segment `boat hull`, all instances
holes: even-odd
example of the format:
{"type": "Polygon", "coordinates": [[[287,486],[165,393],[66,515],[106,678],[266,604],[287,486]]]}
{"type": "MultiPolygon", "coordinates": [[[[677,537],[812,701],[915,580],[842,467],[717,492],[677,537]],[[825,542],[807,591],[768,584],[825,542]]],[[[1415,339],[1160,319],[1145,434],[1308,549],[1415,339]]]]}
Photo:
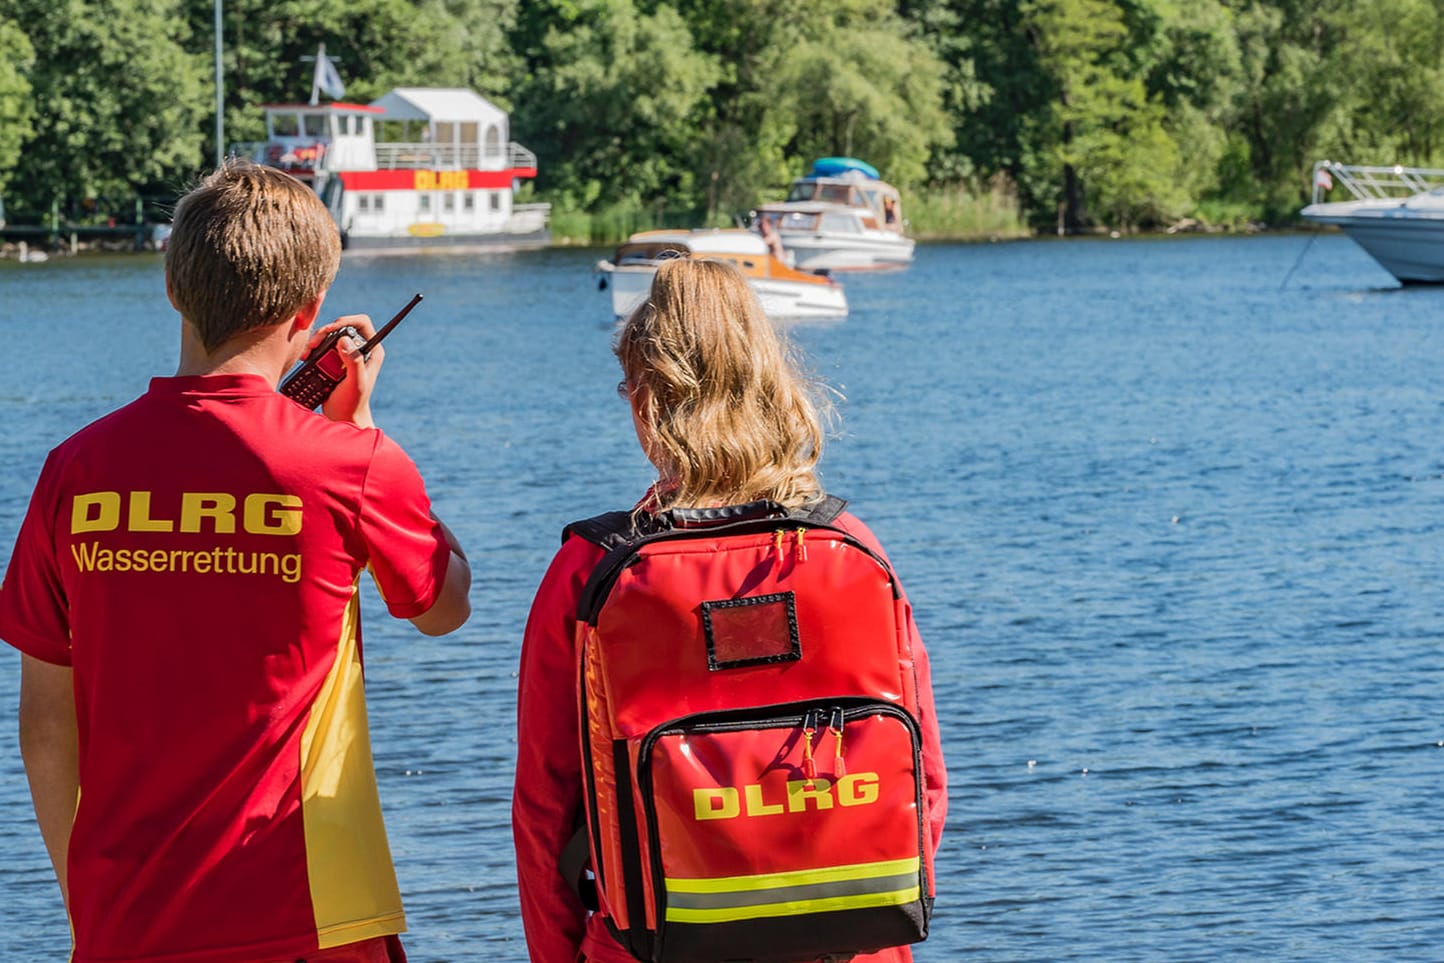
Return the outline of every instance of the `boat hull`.
{"type": "Polygon", "coordinates": [[[1404,207],[1396,201],[1386,206],[1352,202],[1320,203],[1304,208],[1300,215],[1311,222],[1337,226],[1394,277],[1404,283],[1444,283],[1444,211],[1421,210],[1404,207]]]}
{"type": "Polygon", "coordinates": [[[343,249],[348,253],[373,255],[386,254],[403,254],[431,251],[442,253],[480,253],[538,249],[550,246],[551,238],[549,229],[524,233],[462,233],[421,236],[408,234],[372,235],[347,234],[343,236],[343,249]]]}
{"type": "Polygon", "coordinates": [[[851,236],[843,238],[823,234],[806,236],[788,236],[785,232],[781,237],[784,248],[792,254],[796,269],[815,272],[856,271],[897,269],[908,266],[913,259],[915,243],[912,239],[898,235],[872,238],[851,236]]]}

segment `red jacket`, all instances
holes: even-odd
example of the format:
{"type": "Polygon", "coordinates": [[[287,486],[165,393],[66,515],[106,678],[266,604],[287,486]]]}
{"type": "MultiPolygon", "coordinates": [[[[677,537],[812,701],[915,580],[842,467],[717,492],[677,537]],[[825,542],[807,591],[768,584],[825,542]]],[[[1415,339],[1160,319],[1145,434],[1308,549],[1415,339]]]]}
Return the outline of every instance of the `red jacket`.
{"type": "MultiPolygon", "coordinates": [[[[522,915],[531,959],[535,963],[572,963],[582,959],[604,963],[627,963],[633,959],[612,937],[599,917],[591,920],[558,869],[558,856],[578,826],[583,798],[576,677],[579,654],[575,646],[576,613],[583,585],[604,551],[582,538],[571,538],[555,556],[535,596],[525,632],[521,660],[518,697],[518,753],[513,805],[513,827],[522,915]]],[[[934,852],[939,844],[946,812],[946,776],[931,688],[928,658],[912,619],[910,607],[905,607],[919,681],[927,815],[934,852]]],[[[845,513],[834,523],[880,554],[882,549],[871,532],[852,515],[845,513]]],[[[855,957],[858,962],[903,963],[913,958],[907,946],[855,957]]]]}

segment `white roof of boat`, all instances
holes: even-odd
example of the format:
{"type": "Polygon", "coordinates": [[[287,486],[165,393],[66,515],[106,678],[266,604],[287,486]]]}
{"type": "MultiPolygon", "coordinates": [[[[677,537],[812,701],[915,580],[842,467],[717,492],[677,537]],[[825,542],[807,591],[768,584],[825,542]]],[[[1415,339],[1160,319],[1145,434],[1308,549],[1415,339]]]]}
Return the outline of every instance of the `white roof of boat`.
{"type": "Polygon", "coordinates": [[[383,108],[387,120],[407,120],[474,121],[496,123],[505,121],[508,114],[471,90],[463,88],[396,88],[371,103],[372,107],[383,108]]]}
{"type": "Polygon", "coordinates": [[[828,212],[839,213],[859,214],[866,213],[869,209],[854,207],[847,204],[816,200],[803,200],[801,201],[781,201],[764,203],[758,206],[758,211],[782,212],[824,213],[828,212]]]}
{"type": "Polygon", "coordinates": [[[807,174],[794,178],[791,184],[843,184],[862,187],[866,187],[871,190],[881,189],[887,192],[896,192],[896,188],[889,183],[879,178],[870,178],[857,171],[850,171],[842,174],[817,175],[807,174]]]}
{"type": "Polygon", "coordinates": [[[767,255],[767,246],[758,234],[746,230],[734,229],[713,230],[660,230],[632,234],[627,243],[672,244],[685,247],[695,254],[742,254],[767,255]]]}

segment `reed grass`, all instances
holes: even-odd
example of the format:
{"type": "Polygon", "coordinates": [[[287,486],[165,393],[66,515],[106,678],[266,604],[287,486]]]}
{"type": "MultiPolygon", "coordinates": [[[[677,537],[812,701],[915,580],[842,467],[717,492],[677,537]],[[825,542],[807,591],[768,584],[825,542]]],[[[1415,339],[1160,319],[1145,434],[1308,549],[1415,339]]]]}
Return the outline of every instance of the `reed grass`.
{"type": "Polygon", "coordinates": [[[554,245],[609,246],[625,241],[631,234],[654,229],[695,227],[700,223],[701,215],[689,209],[670,209],[656,204],[644,205],[634,201],[620,201],[594,211],[579,210],[564,201],[553,204],[549,220],[554,245]]]}
{"type": "Polygon", "coordinates": [[[958,184],[918,189],[904,194],[903,205],[909,233],[918,240],[987,240],[1029,237],[1032,233],[1019,206],[1015,190],[1005,181],[997,179],[980,192],[958,184]]]}
{"type": "MultiPolygon", "coordinates": [[[[1006,183],[998,179],[979,192],[962,185],[950,185],[906,191],[904,195],[904,213],[908,222],[908,233],[920,240],[981,240],[1028,237],[1032,234],[1020,210],[1015,191],[1006,183]]],[[[671,208],[629,200],[620,201],[593,211],[582,210],[564,200],[553,202],[550,219],[553,242],[560,245],[603,246],[619,243],[635,232],[654,229],[698,227],[705,219],[704,213],[686,208],[671,208]]]]}

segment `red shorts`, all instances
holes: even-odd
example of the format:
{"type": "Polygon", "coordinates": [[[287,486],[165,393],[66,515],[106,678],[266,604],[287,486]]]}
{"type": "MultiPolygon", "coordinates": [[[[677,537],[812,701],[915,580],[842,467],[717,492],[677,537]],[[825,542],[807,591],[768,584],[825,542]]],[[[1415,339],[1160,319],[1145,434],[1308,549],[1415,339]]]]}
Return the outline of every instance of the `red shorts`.
{"type": "Polygon", "coordinates": [[[313,951],[298,957],[275,963],[406,963],[406,955],[399,936],[391,935],[330,948],[313,951]]]}

